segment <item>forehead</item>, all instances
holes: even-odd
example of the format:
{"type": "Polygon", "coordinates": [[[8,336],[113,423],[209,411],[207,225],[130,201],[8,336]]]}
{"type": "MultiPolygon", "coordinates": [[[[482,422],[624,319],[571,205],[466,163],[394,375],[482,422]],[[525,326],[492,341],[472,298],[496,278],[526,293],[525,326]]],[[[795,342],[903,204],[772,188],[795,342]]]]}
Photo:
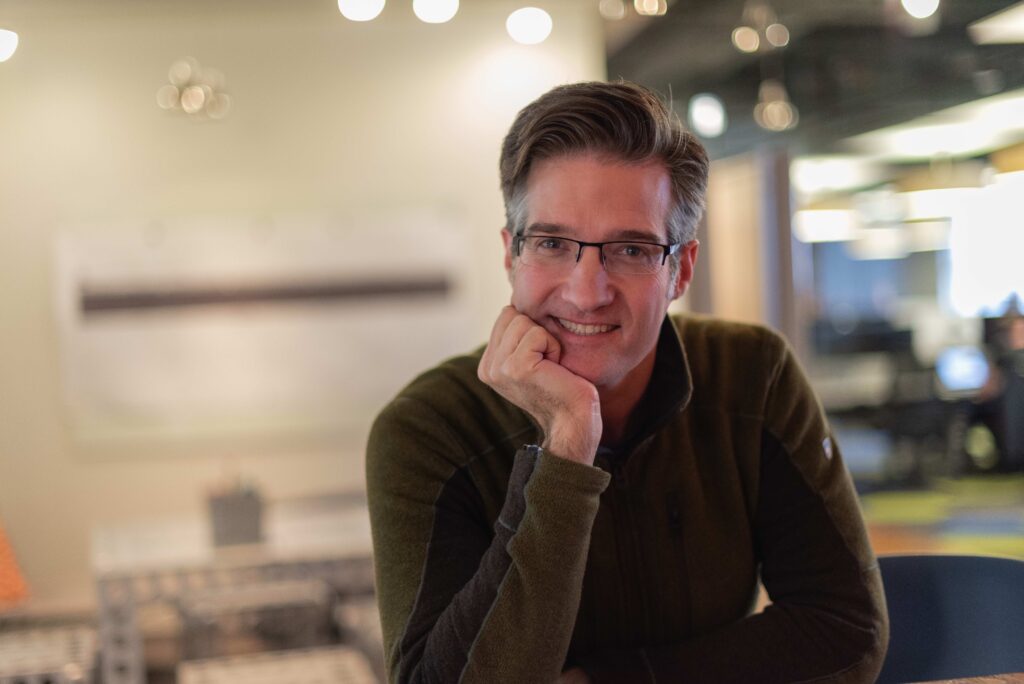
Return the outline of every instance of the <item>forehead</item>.
{"type": "Polygon", "coordinates": [[[667,238],[666,223],[671,204],[671,181],[664,164],[659,162],[627,163],[590,154],[556,157],[539,161],[532,167],[527,183],[527,227],[534,224],[546,224],[559,227],[565,232],[586,240],[606,240],[627,233],[635,237],[638,232],[660,241],[667,238]]]}

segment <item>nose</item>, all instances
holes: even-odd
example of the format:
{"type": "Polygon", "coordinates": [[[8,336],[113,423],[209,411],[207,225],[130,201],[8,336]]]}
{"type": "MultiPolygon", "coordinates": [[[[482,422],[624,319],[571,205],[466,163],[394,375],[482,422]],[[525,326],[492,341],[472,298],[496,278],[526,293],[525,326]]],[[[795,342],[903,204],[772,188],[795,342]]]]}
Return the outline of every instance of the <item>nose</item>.
{"type": "Polygon", "coordinates": [[[614,292],[610,282],[608,274],[601,261],[600,247],[586,246],[583,250],[578,261],[568,275],[563,287],[563,298],[582,312],[594,311],[611,303],[614,298],[614,292]]]}

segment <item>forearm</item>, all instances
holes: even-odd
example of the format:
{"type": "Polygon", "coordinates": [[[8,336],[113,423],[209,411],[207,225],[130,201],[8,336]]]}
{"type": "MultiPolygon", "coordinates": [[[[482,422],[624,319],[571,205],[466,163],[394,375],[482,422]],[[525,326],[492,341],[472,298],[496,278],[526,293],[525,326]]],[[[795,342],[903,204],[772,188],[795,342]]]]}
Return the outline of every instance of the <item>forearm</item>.
{"type": "MultiPolygon", "coordinates": [[[[605,650],[579,656],[578,661],[595,684],[615,684],[699,682],[713,684],[758,682],[767,684],[811,680],[824,683],[865,683],[875,681],[884,651],[883,631],[870,615],[857,615],[847,607],[826,609],[815,606],[783,603],[770,606],[762,613],[750,616],[716,631],[678,644],[634,649],[605,650]],[[846,619],[851,613],[855,621],[846,619]]],[[[865,581],[877,583],[877,573],[865,581]]]]}
{"type": "Polygon", "coordinates": [[[496,682],[554,682],[563,667],[578,609],[591,529],[597,510],[600,492],[608,481],[605,473],[547,455],[540,458],[533,478],[526,491],[526,510],[506,547],[511,562],[486,620],[482,625],[470,652],[465,681],[496,682]],[[589,481],[581,484],[580,475],[585,472],[589,481]]]}
{"type": "Polygon", "coordinates": [[[855,496],[837,448],[830,461],[818,455],[820,467],[811,475],[783,444],[766,431],[761,461],[760,496],[754,519],[756,553],[761,560],[761,576],[773,602],[763,613],[743,618],[721,628],[677,643],[639,649],[578,655],[578,659],[597,684],[625,682],[786,682],[811,680],[823,682],[872,682],[881,666],[887,642],[887,624],[881,579],[859,516],[855,496]]]}
{"type": "Polygon", "coordinates": [[[410,614],[389,617],[405,626],[390,647],[393,680],[405,682],[491,682],[554,681],[561,670],[576,617],[591,528],[607,475],[598,470],[549,456],[536,457],[522,450],[517,456],[505,505],[494,527],[494,537],[482,555],[474,549],[462,520],[442,514],[433,528],[425,568],[378,568],[382,593],[390,583],[410,581],[410,573],[418,574],[417,600],[410,614]],[[457,577],[469,574],[469,579],[459,586],[457,577]]]}

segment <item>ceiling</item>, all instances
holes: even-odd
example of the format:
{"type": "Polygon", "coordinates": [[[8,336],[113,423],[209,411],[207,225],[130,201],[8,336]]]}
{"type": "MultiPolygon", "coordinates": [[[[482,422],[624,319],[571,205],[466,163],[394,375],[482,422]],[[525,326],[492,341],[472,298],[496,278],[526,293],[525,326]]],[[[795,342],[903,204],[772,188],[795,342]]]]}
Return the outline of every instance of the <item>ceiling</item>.
{"type": "Polygon", "coordinates": [[[916,35],[925,24],[914,24],[895,0],[772,0],[771,5],[792,36],[786,48],[746,55],[733,48],[730,36],[743,15],[744,0],[675,0],[665,16],[619,25],[609,21],[608,75],[641,82],[673,97],[677,111],[684,111],[690,95],[711,91],[723,100],[730,125],[725,136],[705,141],[713,157],[721,158],[767,144],[786,144],[794,154],[826,154],[840,151],[839,140],[990,95],[1024,87],[1024,45],[975,45],[967,35],[966,25],[1017,3],[1013,0],[942,0],[940,12],[929,33],[916,35]],[[753,111],[762,77],[781,78],[799,114],[799,126],[782,133],[765,132],[754,123],[753,111]]]}

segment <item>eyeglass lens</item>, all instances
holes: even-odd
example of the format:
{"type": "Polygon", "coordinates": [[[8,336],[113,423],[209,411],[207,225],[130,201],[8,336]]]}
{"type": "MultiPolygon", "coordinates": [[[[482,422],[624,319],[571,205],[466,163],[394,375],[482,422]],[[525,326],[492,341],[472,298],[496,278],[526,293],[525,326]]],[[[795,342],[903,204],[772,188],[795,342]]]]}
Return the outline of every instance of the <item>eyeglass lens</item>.
{"type": "MultiPolygon", "coordinates": [[[[626,274],[650,274],[658,271],[663,264],[666,256],[666,247],[657,244],[640,242],[617,241],[600,244],[602,262],[608,272],[626,274]]],[[[570,268],[582,257],[582,251],[585,247],[598,245],[585,245],[578,241],[567,238],[548,236],[519,236],[519,255],[526,265],[551,268],[570,268]]]]}

